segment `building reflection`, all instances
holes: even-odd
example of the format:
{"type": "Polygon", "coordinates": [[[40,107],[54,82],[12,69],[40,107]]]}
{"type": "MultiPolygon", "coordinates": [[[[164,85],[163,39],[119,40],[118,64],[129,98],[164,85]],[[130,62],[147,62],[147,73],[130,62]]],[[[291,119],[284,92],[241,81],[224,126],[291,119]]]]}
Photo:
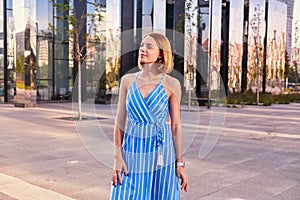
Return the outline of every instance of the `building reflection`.
{"type": "MultiPolygon", "coordinates": [[[[198,99],[207,98],[208,91],[218,94],[223,88],[228,93],[242,92],[246,90],[255,92],[258,86],[260,92],[269,92],[277,94],[284,92],[286,77],[286,58],[291,58],[295,64],[299,55],[299,47],[294,47],[291,54],[290,22],[293,11],[293,1],[281,0],[253,0],[207,1],[203,0],[195,1],[196,15],[200,16],[200,21],[196,21],[194,29],[195,34],[192,51],[193,65],[192,73],[188,75],[187,58],[188,51],[182,41],[178,39],[178,35],[171,33],[173,29],[178,31],[177,26],[180,22],[180,17],[184,10],[184,0],[175,0],[130,0],[126,1],[116,0],[97,0],[84,2],[70,1],[70,6],[74,3],[80,4],[80,9],[86,10],[88,14],[99,14],[103,17],[101,21],[94,21],[88,17],[85,29],[88,37],[81,37],[81,45],[86,47],[85,51],[87,56],[82,68],[83,80],[83,100],[92,99],[97,103],[111,103],[118,92],[118,87],[121,76],[136,67],[138,45],[143,34],[149,31],[159,31],[165,33],[171,42],[174,52],[175,69],[183,78],[178,77],[183,86],[187,79],[191,79],[192,89],[196,94],[198,99]],[[257,46],[254,42],[255,35],[250,25],[257,5],[262,8],[262,21],[267,21],[261,25],[257,46]],[[134,30],[126,42],[121,40],[121,32],[128,30],[134,30]],[[208,2],[213,2],[211,10],[208,2]],[[212,19],[210,23],[210,9],[212,13],[212,19]],[[184,51],[184,55],[177,53],[184,51]],[[256,51],[257,47],[259,51],[257,56],[256,51]],[[128,48],[132,50],[124,52],[128,48]],[[257,76],[259,80],[257,86],[257,76]]],[[[6,11],[6,31],[0,26],[1,39],[0,64],[0,101],[30,104],[39,101],[70,101],[74,90],[78,68],[73,56],[74,48],[73,38],[66,32],[69,27],[67,21],[60,21],[55,18],[67,14],[55,9],[52,2],[48,0],[31,1],[27,0],[18,1],[18,5],[11,0],[6,0],[6,10],[1,2],[2,12],[6,11]]],[[[67,4],[67,0],[55,0],[56,3],[67,4]]]]}
{"type": "Polygon", "coordinates": [[[16,87],[16,95],[14,101],[15,106],[26,107],[36,107],[36,71],[37,67],[36,62],[36,51],[35,28],[33,25],[35,14],[35,10],[28,9],[33,5],[28,1],[24,1],[23,8],[18,11],[23,11],[22,16],[24,18],[14,18],[16,24],[22,24],[22,26],[16,27],[16,49],[15,53],[16,57],[16,75],[15,79],[16,87]]]}
{"type": "Polygon", "coordinates": [[[286,58],[286,27],[287,9],[287,5],[281,2],[275,1],[269,1],[268,18],[268,29],[267,44],[266,67],[266,92],[270,92],[272,93],[279,94],[284,91],[285,81],[285,68],[286,58]],[[282,16],[279,18],[276,16],[282,16]]]}

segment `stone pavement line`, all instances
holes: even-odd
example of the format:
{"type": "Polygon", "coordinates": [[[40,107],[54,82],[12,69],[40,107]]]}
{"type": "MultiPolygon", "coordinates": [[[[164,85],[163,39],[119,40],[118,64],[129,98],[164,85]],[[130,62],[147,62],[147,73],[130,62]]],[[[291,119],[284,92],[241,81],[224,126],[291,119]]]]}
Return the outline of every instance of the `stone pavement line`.
{"type": "MultiPolygon", "coordinates": [[[[221,132],[226,131],[231,132],[227,135],[229,135],[234,132],[237,133],[242,133],[254,135],[259,135],[273,137],[287,138],[294,139],[300,139],[300,135],[291,134],[287,133],[269,132],[263,131],[249,130],[232,128],[220,127],[210,127],[206,125],[197,125],[197,128],[207,129],[209,128],[212,130],[223,131],[221,132]]],[[[188,124],[186,123],[181,125],[184,127],[195,128],[195,125],[193,124],[188,124]]]]}
{"type": "MultiPolygon", "coordinates": [[[[226,113],[226,115],[229,114],[232,116],[245,116],[259,118],[276,119],[282,119],[282,116],[273,116],[269,114],[255,114],[245,113],[247,114],[241,113],[233,113],[227,110],[226,113]]],[[[286,120],[289,120],[300,121],[300,117],[291,116],[293,117],[284,116],[285,121],[286,120]]],[[[213,111],[209,111],[212,112],[215,114],[219,114],[218,113],[222,114],[225,112],[213,111]]],[[[286,112],[288,112],[287,110],[286,112]]]]}
{"type": "Polygon", "coordinates": [[[76,200],[74,199],[59,193],[34,185],[17,178],[1,173],[0,174],[0,192],[16,199],[29,200],[44,200],[48,199],[55,200],[76,200]]]}
{"type": "MultiPolygon", "coordinates": [[[[272,137],[285,138],[296,139],[300,139],[300,135],[286,133],[272,132],[263,131],[251,130],[240,129],[223,127],[210,127],[211,130],[224,131],[230,132],[233,133],[240,133],[245,134],[243,133],[254,135],[258,135],[272,137]]],[[[281,116],[277,116],[258,114],[252,114],[246,113],[248,114],[240,113],[230,113],[231,116],[246,116],[263,118],[282,119],[282,117],[281,116]]],[[[72,110],[55,110],[55,112],[73,115],[74,114],[72,110]]],[[[103,117],[109,119],[114,119],[113,116],[102,113],[101,114],[97,113],[97,117],[103,117]]],[[[28,108],[31,109],[36,110],[53,111],[53,108],[48,108],[38,107],[36,108],[28,108]]],[[[295,121],[300,121],[300,117],[291,117],[285,116],[284,119],[287,119],[295,121]]],[[[195,124],[194,124],[185,123],[181,125],[190,128],[195,128],[195,124]]],[[[197,125],[197,128],[208,129],[209,127],[210,126],[204,125],[197,125]]],[[[212,112],[215,114],[222,113],[224,113],[219,111],[213,110],[211,110],[207,112],[212,112]]],[[[250,110],[255,110],[258,108],[250,107],[249,106],[250,110]]],[[[275,108],[278,112],[282,110],[279,110],[275,108]]]]}

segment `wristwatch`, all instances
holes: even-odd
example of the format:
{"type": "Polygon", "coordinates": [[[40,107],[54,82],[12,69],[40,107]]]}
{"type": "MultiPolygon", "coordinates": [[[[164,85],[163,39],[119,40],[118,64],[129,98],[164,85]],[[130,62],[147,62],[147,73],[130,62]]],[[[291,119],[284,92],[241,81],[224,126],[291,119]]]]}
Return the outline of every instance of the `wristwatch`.
{"type": "Polygon", "coordinates": [[[177,162],[176,165],[178,167],[185,167],[186,163],[185,161],[181,162],[177,162]]]}

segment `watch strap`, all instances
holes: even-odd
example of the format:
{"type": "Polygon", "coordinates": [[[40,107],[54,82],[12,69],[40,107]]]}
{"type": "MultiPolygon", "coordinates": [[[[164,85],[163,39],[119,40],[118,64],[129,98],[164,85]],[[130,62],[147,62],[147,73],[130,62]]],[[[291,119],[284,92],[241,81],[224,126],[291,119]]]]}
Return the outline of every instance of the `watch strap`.
{"type": "Polygon", "coordinates": [[[183,162],[177,162],[176,165],[178,167],[185,167],[186,163],[185,161],[183,162]]]}

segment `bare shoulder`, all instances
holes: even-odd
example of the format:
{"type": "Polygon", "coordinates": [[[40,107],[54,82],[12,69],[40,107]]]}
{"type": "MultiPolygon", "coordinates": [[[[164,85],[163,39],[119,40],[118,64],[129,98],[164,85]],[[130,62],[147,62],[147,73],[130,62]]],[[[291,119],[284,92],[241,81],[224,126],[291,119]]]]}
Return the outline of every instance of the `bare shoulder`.
{"type": "Polygon", "coordinates": [[[180,103],[181,99],[181,94],[182,94],[180,81],[179,80],[175,78],[170,76],[171,75],[165,75],[165,78],[163,84],[167,92],[169,98],[172,99],[177,99],[180,103]],[[173,98],[174,97],[176,98],[173,98]]]}
{"type": "Polygon", "coordinates": [[[181,90],[181,85],[179,80],[175,78],[170,76],[171,75],[165,74],[165,82],[166,86],[170,88],[172,91],[176,91],[181,90]]]}
{"type": "Polygon", "coordinates": [[[136,75],[136,73],[128,73],[130,74],[126,74],[122,76],[121,81],[121,87],[127,90],[132,84],[135,79],[136,75]]]}

